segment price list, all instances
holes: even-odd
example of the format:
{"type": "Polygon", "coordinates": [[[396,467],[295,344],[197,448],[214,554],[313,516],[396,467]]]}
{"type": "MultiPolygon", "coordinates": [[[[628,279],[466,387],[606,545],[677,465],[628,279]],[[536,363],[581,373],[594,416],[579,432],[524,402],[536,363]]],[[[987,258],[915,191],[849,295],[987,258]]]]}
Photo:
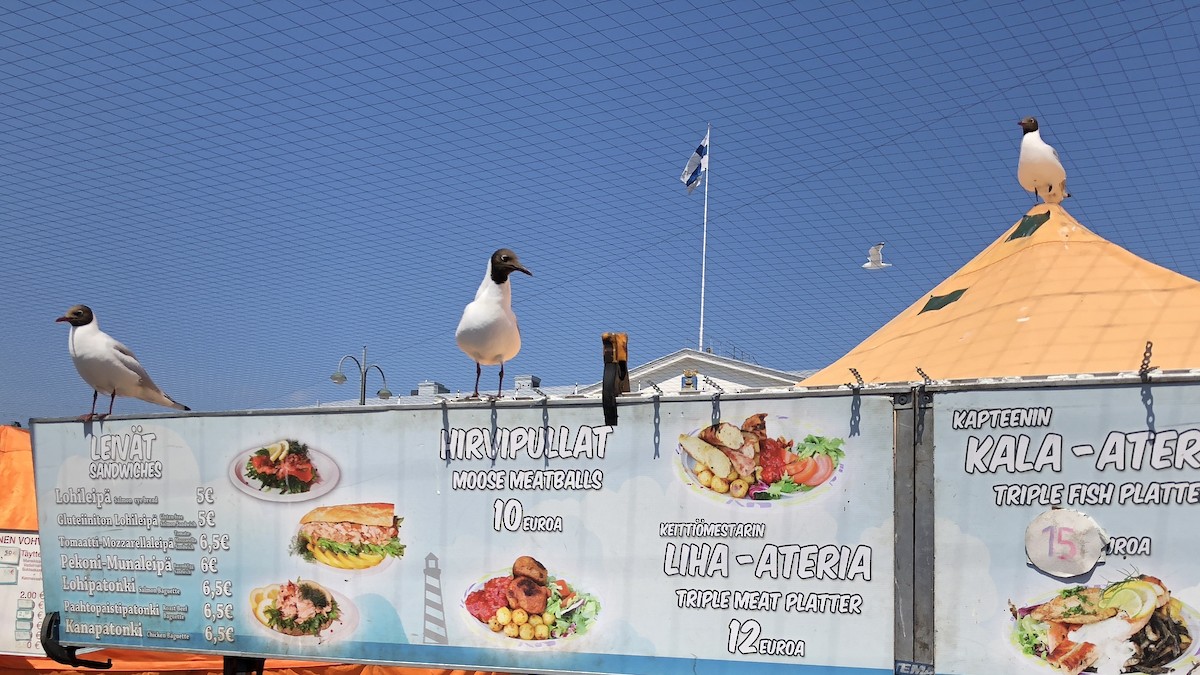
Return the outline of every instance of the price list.
{"type": "Polygon", "coordinates": [[[61,624],[63,642],[111,641],[115,638],[131,638],[127,642],[177,647],[196,641],[225,646],[236,643],[234,581],[222,575],[224,564],[233,554],[232,538],[218,516],[220,493],[210,486],[193,486],[194,501],[174,490],[164,490],[164,494],[149,494],[144,481],[140,492],[118,488],[74,487],[54,489],[60,532],[68,532],[57,537],[58,557],[47,564],[62,592],[61,624]]]}

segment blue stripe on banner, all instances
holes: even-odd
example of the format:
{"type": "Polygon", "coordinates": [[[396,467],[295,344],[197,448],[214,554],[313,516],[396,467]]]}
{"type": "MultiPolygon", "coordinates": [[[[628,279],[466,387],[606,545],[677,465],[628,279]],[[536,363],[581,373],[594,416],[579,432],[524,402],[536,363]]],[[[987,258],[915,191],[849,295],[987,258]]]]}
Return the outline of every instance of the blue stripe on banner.
{"type": "MultiPolygon", "coordinates": [[[[893,668],[845,667],[803,664],[799,657],[795,662],[780,661],[770,662],[739,660],[735,654],[728,660],[585,653],[561,653],[554,650],[514,649],[492,649],[435,645],[357,642],[344,644],[330,643],[322,646],[320,655],[306,650],[302,658],[368,664],[418,666],[441,668],[482,669],[499,668],[521,672],[596,673],[618,673],[630,675],[725,675],[735,671],[741,675],[893,675],[893,668]]],[[[265,639],[255,635],[238,635],[237,649],[223,648],[221,653],[263,657],[297,658],[300,654],[289,654],[293,649],[276,639],[265,639]]],[[[196,634],[193,642],[207,647],[204,637],[196,634]]],[[[106,639],[105,644],[128,642],[120,638],[106,639]]],[[[141,647],[138,640],[128,640],[129,645],[141,647]]],[[[180,651],[198,651],[194,647],[180,651]]]]}

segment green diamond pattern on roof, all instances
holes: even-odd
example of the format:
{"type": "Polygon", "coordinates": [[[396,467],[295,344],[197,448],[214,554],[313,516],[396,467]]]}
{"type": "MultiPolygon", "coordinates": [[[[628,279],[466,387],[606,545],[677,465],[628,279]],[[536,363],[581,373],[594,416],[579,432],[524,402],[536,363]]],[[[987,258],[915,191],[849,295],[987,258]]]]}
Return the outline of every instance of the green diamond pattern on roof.
{"type": "Polygon", "coordinates": [[[1024,216],[1019,224],[1012,234],[1006,240],[1006,242],[1019,238],[1030,236],[1043,224],[1049,220],[1050,216],[1050,212],[1046,212],[1041,214],[1028,215],[1024,216]]]}
{"type": "Polygon", "coordinates": [[[929,311],[934,311],[939,310],[960,299],[967,289],[959,289],[945,295],[939,296],[931,296],[919,314],[929,311]]]}

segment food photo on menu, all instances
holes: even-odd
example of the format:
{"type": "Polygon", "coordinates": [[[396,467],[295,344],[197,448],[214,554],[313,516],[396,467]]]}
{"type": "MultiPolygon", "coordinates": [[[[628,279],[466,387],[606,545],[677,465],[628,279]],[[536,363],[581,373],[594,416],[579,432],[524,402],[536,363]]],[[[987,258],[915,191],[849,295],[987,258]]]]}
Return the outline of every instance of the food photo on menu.
{"type": "Polygon", "coordinates": [[[1068,586],[1051,597],[1019,608],[1010,601],[1012,643],[1026,656],[1068,675],[1091,671],[1099,675],[1192,673],[1198,665],[1185,657],[1197,655],[1191,630],[1196,627],[1197,613],[1172,596],[1167,584],[1155,577],[1138,573],[1109,584],[1068,586]]]}
{"type": "Polygon", "coordinates": [[[399,558],[404,555],[405,545],[399,540],[399,528],[403,519],[395,515],[394,503],[358,503],[316,507],[301,518],[299,531],[292,540],[291,552],[310,562],[321,564],[335,569],[358,570],[376,567],[389,558],[399,558]]]}
{"type": "Polygon", "coordinates": [[[303,442],[293,439],[284,439],[238,453],[231,464],[229,477],[235,488],[243,493],[265,501],[280,502],[293,502],[314,499],[328,493],[334,488],[340,477],[340,469],[330,456],[303,442]]]}
{"type": "Polygon", "coordinates": [[[319,470],[313,464],[307,445],[295,440],[282,440],[254,451],[246,463],[245,469],[247,478],[261,483],[264,490],[274,490],[284,494],[294,494],[308,492],[321,478],[319,470]]]}
{"type": "Polygon", "coordinates": [[[340,618],[341,611],[331,592],[316,582],[299,579],[294,582],[289,580],[277,585],[257,588],[251,592],[250,600],[255,616],[264,626],[290,636],[318,636],[340,618]]]}
{"type": "Polygon", "coordinates": [[[522,642],[550,642],[585,635],[595,624],[601,605],[594,595],[582,591],[564,579],[551,575],[543,564],[531,556],[523,555],[517,558],[510,569],[470,586],[463,600],[463,606],[478,622],[497,637],[522,642]]]}
{"type": "Polygon", "coordinates": [[[680,458],[688,481],[706,493],[715,493],[733,500],[753,500],[757,501],[788,500],[800,497],[832,481],[843,466],[845,457],[844,440],[809,434],[799,441],[783,436],[772,437],[767,431],[767,413],[757,413],[747,418],[739,425],[724,421],[716,423],[692,433],[679,435],[680,458]]]}

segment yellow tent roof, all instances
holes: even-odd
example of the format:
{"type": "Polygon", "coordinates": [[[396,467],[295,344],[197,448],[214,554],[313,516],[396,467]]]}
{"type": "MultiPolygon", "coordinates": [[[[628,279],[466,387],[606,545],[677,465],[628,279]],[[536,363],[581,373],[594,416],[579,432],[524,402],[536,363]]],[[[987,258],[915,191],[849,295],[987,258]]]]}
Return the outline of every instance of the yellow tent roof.
{"type": "Polygon", "coordinates": [[[803,386],[838,385],[855,381],[849,369],[854,367],[868,384],[920,381],[917,366],[934,380],[1134,371],[1140,369],[1146,342],[1153,342],[1150,366],[1165,370],[1200,368],[1200,282],[1149,262],[1091,232],[1057,204],[1039,204],[976,257],[837,361],[801,382],[803,386]]]}

